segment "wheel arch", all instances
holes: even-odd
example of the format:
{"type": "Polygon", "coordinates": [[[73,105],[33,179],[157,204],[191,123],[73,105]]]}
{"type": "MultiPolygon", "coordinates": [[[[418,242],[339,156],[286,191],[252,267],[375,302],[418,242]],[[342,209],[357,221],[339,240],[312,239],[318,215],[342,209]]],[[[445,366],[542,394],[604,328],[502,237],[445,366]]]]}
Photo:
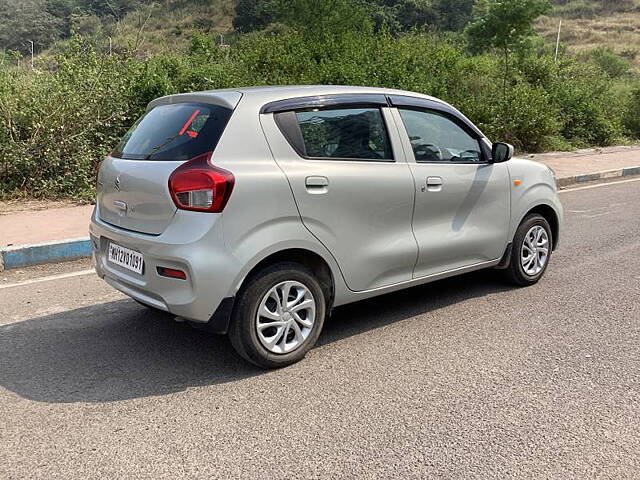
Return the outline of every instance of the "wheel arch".
{"type": "Polygon", "coordinates": [[[526,217],[532,214],[538,214],[545,218],[551,227],[552,239],[552,250],[556,250],[559,241],[560,229],[560,220],[558,215],[554,208],[547,204],[541,203],[529,209],[522,217],[518,224],[519,226],[526,217]]]}
{"type": "Polygon", "coordinates": [[[217,334],[226,334],[235,308],[237,295],[252,277],[265,268],[280,262],[293,262],[301,264],[315,274],[325,295],[327,313],[330,313],[335,299],[336,288],[345,288],[341,286],[336,287],[336,281],[342,280],[336,278],[329,262],[318,253],[306,248],[296,247],[290,247],[274,251],[262,256],[259,260],[255,261],[245,274],[240,276],[233,291],[222,300],[208,322],[204,323],[190,322],[195,328],[217,334]]]}
{"type": "Polygon", "coordinates": [[[329,263],[319,254],[311,250],[304,248],[286,248],[272,253],[263,258],[254,265],[244,277],[241,284],[238,289],[239,292],[252,277],[262,270],[272,265],[282,262],[292,262],[300,264],[310,270],[317,278],[325,295],[327,307],[327,311],[330,311],[335,297],[335,277],[329,263]]]}

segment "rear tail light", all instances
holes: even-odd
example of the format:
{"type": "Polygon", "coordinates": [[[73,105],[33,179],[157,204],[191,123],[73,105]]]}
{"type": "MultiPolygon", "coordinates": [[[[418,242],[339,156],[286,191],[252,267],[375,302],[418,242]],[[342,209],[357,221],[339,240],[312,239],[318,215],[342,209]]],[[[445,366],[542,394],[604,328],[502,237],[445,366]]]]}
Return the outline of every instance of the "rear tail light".
{"type": "Polygon", "coordinates": [[[231,194],[235,180],[233,174],[210,163],[212,152],[208,152],[184,163],[173,172],[169,179],[169,191],[176,206],[180,209],[204,212],[219,213],[223,210],[231,194]]]}
{"type": "Polygon", "coordinates": [[[166,277],[178,279],[186,280],[187,277],[185,272],[181,270],[174,269],[163,267],[157,267],[157,271],[159,275],[166,277]]]}

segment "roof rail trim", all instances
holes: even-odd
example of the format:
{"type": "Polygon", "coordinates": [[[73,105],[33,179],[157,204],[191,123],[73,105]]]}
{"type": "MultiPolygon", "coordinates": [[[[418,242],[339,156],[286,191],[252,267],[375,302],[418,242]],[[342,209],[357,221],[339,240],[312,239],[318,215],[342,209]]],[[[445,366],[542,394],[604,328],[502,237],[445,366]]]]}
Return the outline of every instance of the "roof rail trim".
{"type": "Polygon", "coordinates": [[[334,106],[365,107],[376,106],[388,106],[387,95],[380,93],[358,93],[354,94],[333,94],[297,97],[271,102],[263,106],[260,111],[261,114],[273,113],[310,108],[324,108],[334,106]]]}

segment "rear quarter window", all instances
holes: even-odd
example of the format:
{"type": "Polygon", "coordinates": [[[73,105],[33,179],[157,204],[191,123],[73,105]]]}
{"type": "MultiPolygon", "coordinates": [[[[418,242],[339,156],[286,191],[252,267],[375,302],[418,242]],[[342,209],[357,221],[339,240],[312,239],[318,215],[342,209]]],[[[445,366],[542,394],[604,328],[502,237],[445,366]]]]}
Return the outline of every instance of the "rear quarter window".
{"type": "Polygon", "coordinates": [[[196,103],[181,103],[175,104],[158,106],[149,111],[138,120],[124,136],[112,153],[112,157],[136,160],[156,160],[179,161],[188,160],[207,152],[214,150],[227,124],[232,113],[231,109],[216,105],[196,103]]]}

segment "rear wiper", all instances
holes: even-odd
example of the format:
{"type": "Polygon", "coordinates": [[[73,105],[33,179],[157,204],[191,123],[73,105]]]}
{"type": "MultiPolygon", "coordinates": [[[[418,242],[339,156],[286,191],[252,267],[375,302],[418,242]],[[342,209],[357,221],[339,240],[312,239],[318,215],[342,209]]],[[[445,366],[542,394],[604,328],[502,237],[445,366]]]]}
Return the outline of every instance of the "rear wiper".
{"type": "Polygon", "coordinates": [[[170,137],[164,142],[151,149],[151,152],[144,157],[145,160],[150,160],[153,155],[160,149],[162,148],[176,139],[181,135],[177,134],[172,137],[170,137]]]}
{"type": "Polygon", "coordinates": [[[170,143],[180,136],[184,135],[192,124],[194,120],[200,112],[201,110],[197,108],[190,116],[177,134],[172,137],[168,138],[165,142],[153,148],[149,154],[145,156],[145,160],[149,160],[153,154],[166,145],[170,143]]]}

